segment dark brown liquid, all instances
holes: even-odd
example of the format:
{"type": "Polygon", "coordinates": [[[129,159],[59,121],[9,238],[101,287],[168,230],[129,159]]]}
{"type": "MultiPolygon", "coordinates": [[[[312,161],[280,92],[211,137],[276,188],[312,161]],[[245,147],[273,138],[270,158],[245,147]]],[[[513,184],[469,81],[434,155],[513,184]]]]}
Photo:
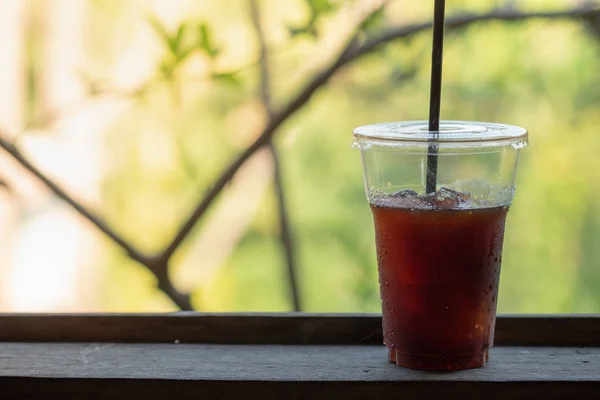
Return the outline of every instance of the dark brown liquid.
{"type": "Polygon", "coordinates": [[[487,361],[488,350],[493,344],[493,339],[504,230],[508,207],[456,210],[414,210],[390,206],[389,202],[385,205],[371,204],[374,217],[383,313],[384,342],[389,349],[390,361],[410,368],[430,370],[452,370],[479,367],[487,361]]]}

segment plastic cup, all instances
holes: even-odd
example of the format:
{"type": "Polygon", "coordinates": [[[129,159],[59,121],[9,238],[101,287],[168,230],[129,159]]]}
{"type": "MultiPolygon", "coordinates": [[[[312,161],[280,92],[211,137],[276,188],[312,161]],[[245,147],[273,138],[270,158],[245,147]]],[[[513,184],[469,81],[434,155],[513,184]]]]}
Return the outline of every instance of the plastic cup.
{"type": "Polygon", "coordinates": [[[527,130],[514,126],[477,122],[441,121],[439,132],[430,132],[426,120],[369,125],[355,129],[353,147],[361,149],[366,193],[374,217],[380,289],[382,305],[384,342],[389,351],[389,360],[401,366],[425,370],[455,370],[481,367],[487,362],[489,350],[493,343],[505,222],[506,216],[515,192],[515,179],[520,149],[528,144],[527,130]],[[428,156],[437,155],[437,192],[425,194],[428,156]]]}

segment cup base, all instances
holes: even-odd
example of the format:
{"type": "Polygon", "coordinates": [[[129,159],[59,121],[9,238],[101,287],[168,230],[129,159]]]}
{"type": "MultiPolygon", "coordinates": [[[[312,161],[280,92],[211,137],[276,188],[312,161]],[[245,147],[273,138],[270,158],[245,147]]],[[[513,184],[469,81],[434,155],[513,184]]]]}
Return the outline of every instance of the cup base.
{"type": "Polygon", "coordinates": [[[419,370],[438,371],[452,371],[470,369],[482,367],[489,359],[489,354],[488,350],[481,353],[469,355],[457,356],[426,356],[407,353],[388,348],[389,354],[389,361],[403,367],[419,370]]]}

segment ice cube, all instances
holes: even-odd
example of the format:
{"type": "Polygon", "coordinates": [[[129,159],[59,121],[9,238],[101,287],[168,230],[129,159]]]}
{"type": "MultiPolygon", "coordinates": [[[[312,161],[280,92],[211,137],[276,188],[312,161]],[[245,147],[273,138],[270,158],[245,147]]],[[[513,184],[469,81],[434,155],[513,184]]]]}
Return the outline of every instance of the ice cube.
{"type": "Polygon", "coordinates": [[[431,196],[432,199],[436,207],[442,209],[451,209],[466,208],[468,205],[471,197],[467,194],[461,193],[445,187],[441,187],[436,193],[431,196]]]}
{"type": "Polygon", "coordinates": [[[420,210],[434,209],[434,205],[431,200],[431,199],[426,196],[420,195],[415,191],[410,189],[406,189],[397,192],[392,195],[395,207],[407,209],[420,210]]]}
{"type": "Polygon", "coordinates": [[[401,197],[418,196],[418,194],[416,191],[409,189],[403,189],[405,190],[401,190],[393,194],[393,197],[401,197]]]}

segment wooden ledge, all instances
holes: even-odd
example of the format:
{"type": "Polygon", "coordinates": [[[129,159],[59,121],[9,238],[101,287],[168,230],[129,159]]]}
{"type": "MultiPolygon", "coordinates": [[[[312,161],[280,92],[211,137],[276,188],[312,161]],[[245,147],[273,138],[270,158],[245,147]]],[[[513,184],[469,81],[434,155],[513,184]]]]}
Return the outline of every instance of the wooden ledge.
{"type": "Polygon", "coordinates": [[[600,318],[593,316],[500,316],[497,323],[496,347],[492,349],[490,363],[481,369],[448,373],[419,372],[397,367],[386,360],[386,350],[381,344],[381,319],[376,315],[236,314],[177,313],[161,315],[0,315],[0,392],[5,399],[71,398],[92,399],[302,399],[391,399],[462,398],[506,399],[537,398],[550,399],[571,397],[595,398],[600,391],[600,318]]]}
{"type": "MultiPolygon", "coordinates": [[[[187,312],[178,312],[167,314],[0,314],[0,342],[14,341],[35,342],[138,342],[169,343],[177,340],[181,343],[249,344],[382,344],[381,316],[376,314],[308,314],[304,313],[218,314],[187,312]]],[[[497,318],[495,338],[496,345],[537,346],[585,346],[600,347],[600,315],[501,315],[497,318]]]]}
{"type": "Polygon", "coordinates": [[[91,399],[207,399],[274,398],[297,399],[361,399],[456,398],[514,399],[523,398],[563,398],[568,395],[594,399],[600,390],[600,348],[498,347],[493,349],[489,364],[480,369],[447,373],[420,372],[398,367],[386,361],[387,352],[383,346],[307,345],[259,345],[60,343],[2,343],[0,347],[0,385],[4,398],[46,398],[50,396],[91,399]]]}

